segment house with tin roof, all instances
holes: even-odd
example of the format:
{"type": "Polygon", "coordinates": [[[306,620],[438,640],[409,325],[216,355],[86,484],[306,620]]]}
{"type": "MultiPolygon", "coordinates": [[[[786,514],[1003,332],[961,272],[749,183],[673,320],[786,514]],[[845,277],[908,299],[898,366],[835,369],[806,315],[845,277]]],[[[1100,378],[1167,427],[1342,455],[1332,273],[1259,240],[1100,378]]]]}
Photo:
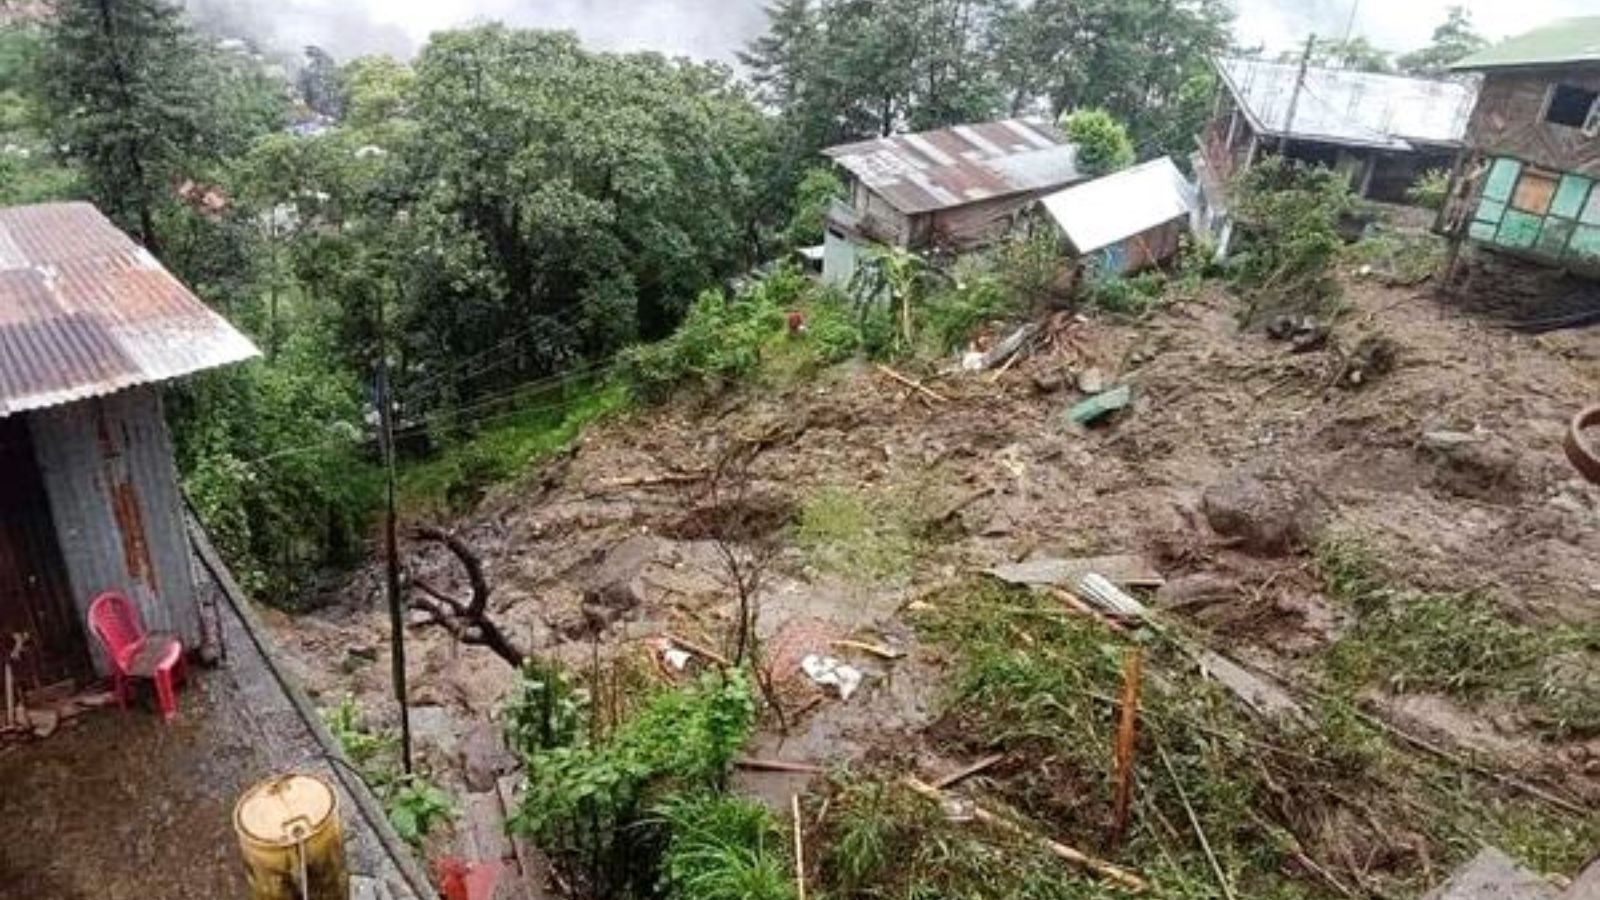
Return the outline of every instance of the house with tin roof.
{"type": "Polygon", "coordinates": [[[1481,74],[1482,84],[1466,133],[1467,154],[1456,172],[1440,229],[1457,240],[1468,239],[1481,246],[1588,274],[1600,274],[1600,95],[1600,16],[1558,21],[1486,49],[1453,65],[1454,71],[1481,74]]]}
{"type": "Polygon", "coordinates": [[[851,283],[863,249],[877,244],[913,250],[965,251],[996,241],[1017,227],[1024,213],[1042,196],[1088,177],[1078,169],[1076,148],[1055,127],[1037,120],[1010,119],[909,134],[894,135],[833,147],[822,152],[847,176],[848,200],[835,202],[827,217],[823,261],[823,280],[842,286],[851,283]]]}
{"type": "Polygon", "coordinates": [[[1356,195],[1379,202],[1408,203],[1407,191],[1429,170],[1449,171],[1464,141],[1477,89],[1470,79],[1438,80],[1289,64],[1258,59],[1222,58],[1213,62],[1221,86],[1213,116],[1198,136],[1194,164],[1200,188],[1203,225],[1226,245],[1230,221],[1228,196],[1232,179],[1268,153],[1345,172],[1356,195]]]}

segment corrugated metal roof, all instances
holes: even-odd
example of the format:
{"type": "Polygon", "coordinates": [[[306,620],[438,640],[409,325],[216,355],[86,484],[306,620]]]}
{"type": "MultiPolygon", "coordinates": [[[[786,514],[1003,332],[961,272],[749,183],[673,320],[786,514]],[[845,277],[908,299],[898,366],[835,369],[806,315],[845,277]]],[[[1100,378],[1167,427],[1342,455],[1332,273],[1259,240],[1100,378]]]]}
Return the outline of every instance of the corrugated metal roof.
{"type": "Polygon", "coordinates": [[[64,203],[0,209],[0,416],[68,403],[252,358],[259,353],[248,339],[195,297],[149,253],[137,245],[88,203],[64,203]]]}
{"type": "Polygon", "coordinates": [[[1048,195],[1041,202],[1077,251],[1086,254],[1105,248],[1179,218],[1189,217],[1194,206],[1193,190],[1170,158],[1163,157],[1110,175],[1048,195]]]}
{"type": "Polygon", "coordinates": [[[999,197],[1063,186],[1083,178],[1076,165],[1076,150],[1058,130],[1040,121],[1013,119],[875,139],[831,148],[822,151],[898,210],[910,215],[957,207],[999,197]]]}
{"type": "Polygon", "coordinates": [[[1600,17],[1579,17],[1560,20],[1485,49],[1452,65],[1452,69],[1468,71],[1508,67],[1556,65],[1600,62],[1600,17]]]}
{"type": "Polygon", "coordinates": [[[1476,85],[1455,81],[1443,81],[1333,69],[1308,68],[1304,85],[1295,101],[1298,65],[1245,59],[1222,59],[1217,62],[1218,71],[1257,132],[1277,138],[1291,132],[1294,138],[1340,144],[1398,150],[1413,150],[1412,144],[1459,145],[1463,140],[1476,98],[1476,85]],[[1291,104],[1295,107],[1292,124],[1289,119],[1291,104]]]}

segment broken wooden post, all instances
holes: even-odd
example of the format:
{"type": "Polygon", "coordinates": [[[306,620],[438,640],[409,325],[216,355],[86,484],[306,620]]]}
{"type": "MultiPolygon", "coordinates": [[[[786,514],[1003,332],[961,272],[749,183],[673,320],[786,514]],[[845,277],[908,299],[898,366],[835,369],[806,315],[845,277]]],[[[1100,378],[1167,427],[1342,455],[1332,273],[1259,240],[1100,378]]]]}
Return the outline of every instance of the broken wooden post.
{"type": "Polygon", "coordinates": [[[1133,782],[1133,772],[1137,735],[1136,721],[1142,682],[1143,648],[1135,646],[1125,649],[1123,660],[1123,685],[1120,700],[1119,723],[1114,750],[1116,773],[1111,846],[1118,846],[1125,837],[1128,824],[1133,782]]]}

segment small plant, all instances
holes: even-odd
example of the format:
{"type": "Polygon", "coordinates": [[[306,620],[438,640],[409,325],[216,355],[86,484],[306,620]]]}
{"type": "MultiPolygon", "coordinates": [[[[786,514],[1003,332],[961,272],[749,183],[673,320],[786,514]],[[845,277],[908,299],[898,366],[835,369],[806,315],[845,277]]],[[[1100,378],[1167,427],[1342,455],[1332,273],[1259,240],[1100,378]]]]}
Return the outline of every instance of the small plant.
{"type": "Polygon", "coordinates": [[[365,770],[375,764],[384,762],[395,753],[398,747],[398,738],[392,730],[374,730],[366,724],[364,714],[353,695],[346,693],[337,705],[321,711],[325,722],[346,756],[357,768],[365,770]]]}
{"type": "Polygon", "coordinates": [[[1167,285],[1166,276],[1158,272],[1146,272],[1129,277],[1114,275],[1097,278],[1090,284],[1087,294],[1087,302],[1089,306],[1103,311],[1133,316],[1142,316],[1158,308],[1164,302],[1167,285]]]}
{"type": "Polygon", "coordinates": [[[397,834],[408,843],[419,844],[436,828],[454,818],[455,812],[449,795],[422,776],[414,774],[398,777],[383,799],[386,813],[397,834]]]}
{"type": "Polygon", "coordinates": [[[661,864],[661,885],[668,897],[684,900],[790,900],[796,895],[783,835],[769,810],[757,801],[707,793],[687,793],[668,798],[657,809],[670,834],[661,864]]]}
{"type": "Polygon", "coordinates": [[[1418,179],[1406,192],[1406,197],[1411,203],[1424,208],[1437,210],[1442,208],[1450,187],[1450,173],[1443,169],[1430,169],[1422,174],[1418,179]]]}
{"type": "Polygon", "coordinates": [[[994,320],[1014,315],[1021,311],[1017,300],[1000,278],[986,271],[969,271],[957,274],[955,283],[944,289],[933,293],[926,302],[924,314],[925,332],[936,353],[947,353],[964,346],[980,328],[994,320]]]}
{"type": "Polygon", "coordinates": [[[352,695],[346,694],[335,707],[322,710],[322,716],[330,731],[339,742],[344,753],[382,804],[397,833],[409,843],[418,844],[435,828],[455,817],[449,795],[420,773],[402,774],[399,756],[399,739],[392,729],[376,729],[367,724],[365,715],[352,695]]]}
{"type": "Polygon", "coordinates": [[[571,745],[577,741],[586,726],[588,711],[588,699],[586,694],[573,685],[563,669],[556,665],[530,658],[524,665],[518,687],[503,709],[507,745],[526,758],[545,750],[571,745]]]}

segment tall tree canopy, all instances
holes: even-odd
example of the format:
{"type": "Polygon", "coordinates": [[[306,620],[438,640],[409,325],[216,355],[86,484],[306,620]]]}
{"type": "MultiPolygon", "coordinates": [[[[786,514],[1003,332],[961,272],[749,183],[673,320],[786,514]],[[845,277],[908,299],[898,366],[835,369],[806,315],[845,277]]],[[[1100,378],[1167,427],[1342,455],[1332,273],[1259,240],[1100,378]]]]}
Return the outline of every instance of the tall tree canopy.
{"type": "Polygon", "coordinates": [[[1458,5],[1448,8],[1446,19],[1434,31],[1429,46],[1400,57],[1398,63],[1401,70],[1411,74],[1430,76],[1442,75],[1448,66],[1488,46],[1488,41],[1473,28],[1470,13],[1463,7],[1458,5]]]}

